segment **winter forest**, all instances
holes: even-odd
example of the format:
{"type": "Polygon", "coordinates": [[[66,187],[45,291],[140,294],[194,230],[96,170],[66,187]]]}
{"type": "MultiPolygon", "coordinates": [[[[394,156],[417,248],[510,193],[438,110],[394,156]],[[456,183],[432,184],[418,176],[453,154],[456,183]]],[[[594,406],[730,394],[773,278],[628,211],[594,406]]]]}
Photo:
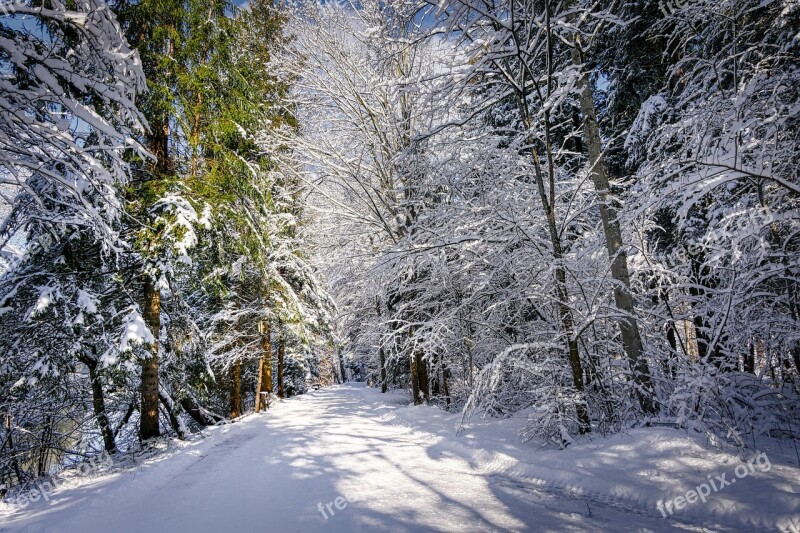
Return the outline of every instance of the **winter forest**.
{"type": "MultiPolygon", "coordinates": [[[[575,486],[580,464],[601,460],[581,508],[525,519],[521,500],[475,519],[476,501],[463,503],[448,522],[426,522],[348,495],[329,472],[326,490],[306,496],[294,470],[270,470],[264,482],[308,513],[266,531],[367,530],[451,531],[672,530],[677,519],[695,528],[800,531],[800,4],[797,0],[366,0],[356,2],[189,0],[10,0],[0,4],[0,470],[0,493],[9,501],[81,466],[109,457],[112,478],[136,469],[167,472],[205,442],[251,443],[236,475],[247,476],[252,455],[273,450],[276,464],[332,437],[319,431],[334,408],[329,428],[357,443],[369,440],[355,424],[401,422],[467,462],[501,468],[485,454],[509,454],[549,488],[525,505],[534,509],[575,486]],[[751,477],[682,511],[659,505],[733,467],[720,454],[751,466],[751,477]],[[600,450],[619,461],[615,508],[593,496],[612,471],[600,450]],[[703,466],[647,467],[685,453],[703,457],[703,466]],[[637,503],[651,516],[627,524],[617,509],[637,503]],[[535,469],[540,464],[571,464],[559,474],[535,469]],[[765,452],[771,472],[752,469],[765,452]],[[287,448],[292,431],[306,443],[287,448]],[[306,417],[309,431],[292,429],[306,417]]],[[[76,502],[66,506],[76,522],[28,523],[29,531],[183,531],[167,522],[91,529],[76,502]]],[[[442,467],[428,454],[396,456],[419,475],[442,467]]],[[[474,494],[500,493],[496,479],[474,494]]],[[[390,424],[373,437],[391,436],[402,426],[390,424]]],[[[263,514],[278,513],[262,493],[263,514]]],[[[7,516],[24,521],[32,506],[7,516]]],[[[211,521],[191,530],[215,531],[211,521]]],[[[350,448],[336,444],[325,457],[350,448]]]]}

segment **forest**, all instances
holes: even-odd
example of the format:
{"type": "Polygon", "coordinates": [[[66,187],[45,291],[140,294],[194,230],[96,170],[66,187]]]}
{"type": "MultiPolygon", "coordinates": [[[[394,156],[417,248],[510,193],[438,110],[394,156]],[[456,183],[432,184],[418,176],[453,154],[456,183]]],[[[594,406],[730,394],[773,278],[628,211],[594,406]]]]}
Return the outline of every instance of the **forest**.
{"type": "Polygon", "coordinates": [[[365,382],[368,387],[457,416],[461,428],[477,420],[522,419],[517,439],[557,451],[643,428],[672,428],[745,453],[769,438],[795,447],[800,434],[800,6],[798,0],[596,0],[361,0],[357,2],[189,0],[11,0],[0,5],[0,459],[0,485],[18,488],[93,457],[138,454],[271,409],[285,399],[346,382],[365,382]]]}

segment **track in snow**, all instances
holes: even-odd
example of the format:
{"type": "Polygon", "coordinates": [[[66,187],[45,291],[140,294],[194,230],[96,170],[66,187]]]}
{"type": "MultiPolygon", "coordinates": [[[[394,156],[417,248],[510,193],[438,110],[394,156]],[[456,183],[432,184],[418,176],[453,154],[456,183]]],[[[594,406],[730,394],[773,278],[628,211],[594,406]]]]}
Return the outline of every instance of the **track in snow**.
{"type": "Polygon", "coordinates": [[[393,414],[404,407],[400,396],[383,395],[359,385],[347,385],[325,389],[278,404],[269,411],[214,430],[208,438],[189,443],[170,456],[147,461],[144,465],[54,494],[50,500],[0,518],[0,531],[107,532],[169,532],[416,531],[644,531],[701,530],[695,526],[662,519],[655,511],[635,511],[598,498],[572,496],[562,491],[497,472],[496,468],[454,451],[472,442],[437,426],[436,410],[419,408],[418,416],[430,416],[431,432],[402,425],[393,414]],[[336,509],[336,498],[347,499],[344,509],[336,509]],[[457,447],[443,445],[443,440],[460,440],[457,447]]]}

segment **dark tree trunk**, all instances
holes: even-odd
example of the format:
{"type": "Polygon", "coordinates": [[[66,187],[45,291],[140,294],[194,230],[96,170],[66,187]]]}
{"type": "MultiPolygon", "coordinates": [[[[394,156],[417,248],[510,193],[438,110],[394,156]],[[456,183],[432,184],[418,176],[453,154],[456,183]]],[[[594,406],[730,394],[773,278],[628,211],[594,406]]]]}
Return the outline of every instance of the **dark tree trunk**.
{"type": "Polygon", "coordinates": [[[410,368],[410,372],[412,391],[413,404],[418,405],[421,403],[418,375],[418,365],[416,356],[416,352],[415,350],[409,353],[410,368]]]}
{"type": "Polygon", "coordinates": [[[386,359],[385,354],[383,346],[380,346],[379,351],[380,366],[381,386],[381,393],[387,393],[387,382],[386,359]]]}
{"type": "Polygon", "coordinates": [[[796,371],[800,374],[800,347],[796,343],[792,350],[792,355],[796,371]]]}
{"type": "Polygon", "coordinates": [[[744,371],[748,373],[755,374],[755,358],[756,354],[755,347],[755,342],[751,341],[748,351],[744,358],[744,371]]]}
{"type": "Polygon", "coordinates": [[[445,364],[444,360],[442,360],[442,367],[443,389],[446,400],[446,404],[449,410],[451,400],[448,382],[448,370],[445,364]]]}
{"type": "Polygon", "coordinates": [[[337,351],[339,363],[339,367],[341,378],[341,382],[344,383],[347,381],[345,364],[344,361],[344,357],[341,351],[341,349],[338,349],[337,351]]]}
{"type": "Polygon", "coordinates": [[[11,459],[12,466],[18,483],[22,483],[22,475],[14,448],[11,423],[11,416],[8,412],[5,417],[5,424],[6,438],[5,440],[8,446],[8,455],[11,459]]]}
{"type": "Polygon", "coordinates": [[[135,402],[132,402],[127,409],[125,414],[122,419],[114,430],[113,433],[115,439],[121,430],[128,422],[135,411],[137,406],[135,402]]]}
{"type": "Polygon", "coordinates": [[[277,384],[278,388],[277,393],[278,397],[282,399],[285,395],[284,384],[284,366],[285,344],[282,337],[279,342],[278,348],[277,359],[277,384]]]}
{"type": "MultiPolygon", "coordinates": [[[[387,381],[386,360],[384,348],[382,342],[379,346],[380,377],[381,385],[381,393],[387,393],[387,381]]],[[[381,312],[380,299],[376,296],[375,306],[376,314],[379,319],[381,316],[381,312]]]]}
{"type": "MultiPolygon", "coordinates": [[[[798,311],[798,303],[797,284],[793,282],[787,281],[788,286],[787,291],[789,295],[790,310],[793,320],[797,323],[800,318],[800,311],[798,311]]],[[[797,372],[800,373],[800,342],[795,341],[792,346],[791,351],[793,361],[797,372]]],[[[788,279],[790,273],[787,271],[787,277],[788,279]]]]}
{"type": "Polygon", "coordinates": [[[230,418],[233,419],[237,418],[242,415],[241,376],[241,362],[237,361],[232,366],[230,372],[231,383],[230,396],[230,418]]]}
{"type": "Polygon", "coordinates": [[[42,477],[47,475],[49,454],[52,450],[49,445],[53,432],[52,416],[49,415],[45,417],[44,428],[41,434],[40,445],[37,462],[37,477],[42,477]]]}
{"type": "Polygon", "coordinates": [[[667,325],[667,339],[671,349],[673,353],[678,353],[677,334],[674,322],[670,321],[667,325]]]}
{"type": "Polygon", "coordinates": [[[151,331],[154,338],[153,344],[149,348],[149,352],[143,362],[141,384],[141,412],[139,437],[143,440],[160,436],[158,407],[159,403],[159,380],[158,376],[159,368],[158,357],[160,322],[160,294],[153,280],[147,275],[144,285],[144,299],[145,303],[144,318],[145,322],[151,331]]]}
{"type": "MultiPolygon", "coordinates": [[[[698,354],[698,358],[702,361],[709,361],[719,369],[724,369],[725,355],[723,349],[725,334],[721,335],[718,341],[712,347],[711,325],[701,310],[693,319],[698,354]]],[[[707,266],[704,266],[705,261],[703,257],[696,255],[692,257],[690,265],[696,283],[689,288],[689,292],[699,303],[708,299],[708,292],[717,289],[718,282],[707,266]]]]}
{"type": "Polygon", "coordinates": [[[191,398],[182,398],[179,403],[190,417],[201,426],[211,426],[216,424],[225,420],[223,416],[210,412],[199,405],[191,398]]]}
{"type": "Polygon", "coordinates": [[[159,398],[169,419],[170,425],[177,435],[180,440],[185,440],[186,434],[176,411],[175,403],[167,391],[162,387],[159,388],[159,398]]]}
{"type": "Polygon", "coordinates": [[[421,391],[425,402],[429,402],[430,398],[430,388],[428,368],[428,362],[425,360],[423,351],[420,349],[416,349],[414,355],[417,369],[418,385],[418,390],[421,391]]]}
{"type": "Polygon", "coordinates": [[[93,410],[103,439],[105,451],[111,454],[116,453],[116,447],[114,433],[110,426],[106,411],[102,386],[97,371],[97,361],[88,357],[80,358],[88,368],[92,391],[93,410]]]}

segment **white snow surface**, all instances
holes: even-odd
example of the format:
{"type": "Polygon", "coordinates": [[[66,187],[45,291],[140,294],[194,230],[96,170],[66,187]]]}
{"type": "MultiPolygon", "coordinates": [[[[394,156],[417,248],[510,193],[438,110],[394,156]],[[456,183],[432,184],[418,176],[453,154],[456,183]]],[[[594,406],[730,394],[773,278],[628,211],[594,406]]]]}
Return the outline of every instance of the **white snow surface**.
{"type": "Polygon", "coordinates": [[[459,416],[433,407],[411,406],[400,392],[381,395],[378,391],[354,384],[327,388],[278,403],[266,412],[204,431],[204,437],[177,443],[164,453],[102,475],[77,480],[19,511],[0,510],[0,531],[95,532],[205,532],[506,531],[800,531],[800,473],[792,446],[775,442],[761,450],[769,458],[770,470],[749,469],[747,477],[737,478],[733,471],[741,462],[737,454],[713,449],[683,431],[666,428],[641,429],[609,438],[598,437],[564,450],[545,450],[516,437],[524,419],[479,420],[456,436],[459,416]],[[711,478],[725,474],[736,482],[664,519],[655,504],[680,496],[711,478]]]}

